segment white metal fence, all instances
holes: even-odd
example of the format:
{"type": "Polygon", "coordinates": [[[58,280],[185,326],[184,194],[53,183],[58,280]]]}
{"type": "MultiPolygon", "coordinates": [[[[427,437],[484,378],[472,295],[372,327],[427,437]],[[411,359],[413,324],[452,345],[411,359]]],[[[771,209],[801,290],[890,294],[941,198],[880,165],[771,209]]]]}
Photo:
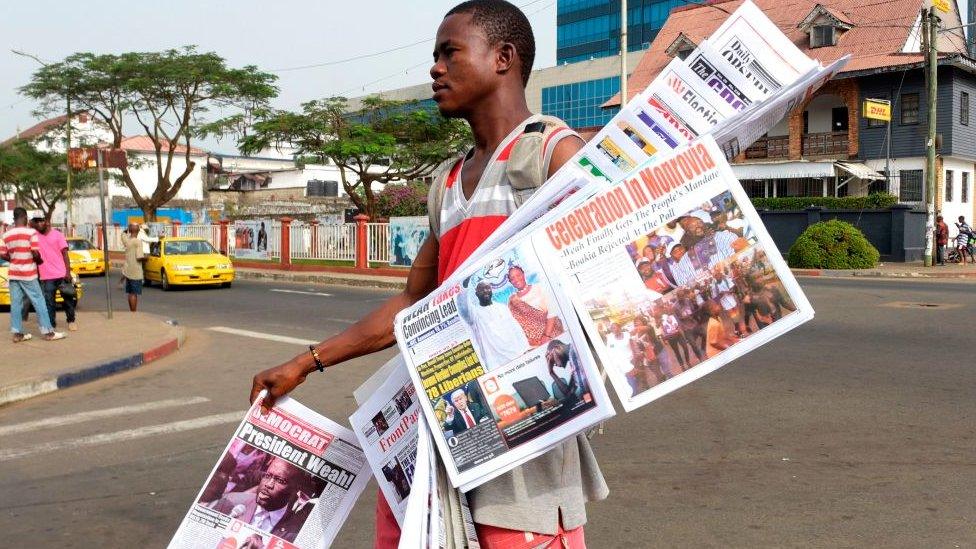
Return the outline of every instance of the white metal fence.
{"type": "MultiPolygon", "coordinates": [[[[291,259],[349,262],[356,262],[357,225],[353,223],[331,225],[325,224],[311,225],[295,221],[290,225],[290,255],[291,259]]],[[[388,223],[367,223],[367,260],[372,263],[388,263],[390,259],[390,232],[388,223]]],[[[220,224],[180,224],[176,232],[176,236],[204,238],[220,252],[222,245],[220,224]]],[[[281,223],[274,220],[267,229],[267,246],[270,259],[279,259],[281,247],[281,223]]],[[[123,252],[122,237],[125,227],[112,225],[108,227],[108,250],[116,252],[123,252]]],[[[99,240],[97,224],[80,224],[73,227],[73,234],[89,239],[95,245],[99,240]]],[[[231,222],[227,227],[227,254],[235,256],[236,240],[235,227],[231,222]]],[[[173,225],[156,225],[156,236],[169,237],[173,235],[173,225]]]]}
{"type": "Polygon", "coordinates": [[[387,263],[390,261],[389,244],[390,232],[388,223],[367,223],[367,256],[369,262],[380,262],[387,263]]]}

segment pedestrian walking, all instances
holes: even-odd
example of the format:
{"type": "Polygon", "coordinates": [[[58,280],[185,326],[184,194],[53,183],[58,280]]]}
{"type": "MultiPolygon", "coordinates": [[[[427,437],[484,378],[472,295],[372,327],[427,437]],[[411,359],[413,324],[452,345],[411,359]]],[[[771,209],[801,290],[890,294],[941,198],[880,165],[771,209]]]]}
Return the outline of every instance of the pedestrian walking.
{"type": "Polygon", "coordinates": [[[949,230],[947,225],[944,220],[942,215],[936,217],[936,241],[937,263],[944,266],[945,262],[946,248],[949,241],[949,230]]]}
{"type": "Polygon", "coordinates": [[[967,264],[966,256],[969,255],[971,261],[976,263],[976,258],[974,258],[973,253],[969,245],[969,241],[972,235],[972,229],[965,221],[964,216],[959,216],[956,225],[958,232],[956,239],[956,247],[961,257],[960,264],[967,264]]]}
{"type": "Polygon", "coordinates": [[[31,334],[24,332],[22,314],[25,305],[29,299],[37,314],[38,322],[43,339],[50,341],[64,339],[64,334],[55,331],[51,324],[47,308],[38,278],[38,264],[42,262],[40,254],[38,232],[28,226],[28,218],[26,210],[18,206],[14,211],[14,226],[3,233],[0,243],[0,257],[8,261],[8,283],[11,302],[10,311],[10,323],[13,342],[17,343],[31,339],[31,334]]]}
{"type": "Polygon", "coordinates": [[[32,226],[38,233],[38,239],[41,261],[39,267],[40,283],[48,311],[51,326],[57,329],[56,314],[56,298],[59,288],[66,317],[68,331],[76,331],[77,327],[75,310],[77,301],[70,268],[70,260],[67,241],[60,231],[50,226],[50,222],[44,217],[32,218],[32,226]]]}
{"type": "Polygon", "coordinates": [[[142,292],[144,277],[144,271],[143,267],[146,260],[143,243],[138,237],[140,227],[136,224],[130,223],[127,228],[128,237],[125,241],[125,260],[122,274],[124,279],[124,288],[127,298],[130,311],[137,312],[138,298],[142,292]]]}

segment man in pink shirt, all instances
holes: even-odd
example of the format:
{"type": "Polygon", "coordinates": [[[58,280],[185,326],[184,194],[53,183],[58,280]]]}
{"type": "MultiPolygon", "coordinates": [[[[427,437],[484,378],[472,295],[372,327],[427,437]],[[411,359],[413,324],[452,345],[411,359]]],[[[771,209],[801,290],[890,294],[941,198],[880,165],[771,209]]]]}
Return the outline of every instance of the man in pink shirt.
{"type": "MultiPolygon", "coordinates": [[[[70,261],[66,239],[60,231],[51,227],[49,221],[43,217],[36,217],[31,220],[31,224],[38,233],[38,244],[42,263],[38,266],[40,283],[48,310],[51,326],[56,328],[56,294],[60,285],[65,282],[71,285],[72,281],[70,266],[70,261]]],[[[66,316],[68,331],[77,331],[75,312],[77,300],[76,295],[62,292],[62,302],[66,316]]]]}
{"type": "Polygon", "coordinates": [[[29,299],[38,313],[38,324],[45,340],[52,341],[65,338],[63,334],[55,331],[51,325],[47,309],[38,280],[38,264],[40,260],[39,245],[39,236],[36,231],[28,226],[27,212],[24,208],[18,207],[14,209],[14,226],[0,236],[0,258],[8,262],[8,271],[7,276],[11,302],[10,313],[10,325],[14,343],[22,342],[31,339],[31,334],[23,332],[21,312],[29,299]]]}

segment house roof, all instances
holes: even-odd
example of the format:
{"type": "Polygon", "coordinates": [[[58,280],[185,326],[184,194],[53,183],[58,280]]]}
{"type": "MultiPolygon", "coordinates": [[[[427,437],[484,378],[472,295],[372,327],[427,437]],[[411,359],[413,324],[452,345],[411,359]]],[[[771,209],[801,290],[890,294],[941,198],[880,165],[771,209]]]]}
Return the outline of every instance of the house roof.
{"type": "MultiPolygon", "coordinates": [[[[1,142],[0,145],[6,145],[18,140],[32,140],[42,136],[51,131],[65,125],[67,118],[67,114],[42,121],[1,142]]],[[[86,122],[89,115],[87,111],[79,111],[74,113],[82,122],[86,122]]]]}
{"type": "MultiPolygon", "coordinates": [[[[135,136],[123,138],[120,145],[120,148],[130,152],[138,152],[155,153],[155,147],[152,140],[147,136],[139,135],[141,136],[135,136]]],[[[190,147],[190,151],[192,155],[203,156],[207,154],[205,150],[194,147],[190,147]]],[[[177,145],[175,149],[175,153],[182,154],[186,152],[186,147],[183,145],[177,145]]],[[[168,152],[169,148],[167,143],[163,140],[161,150],[163,152],[168,152]]]]}
{"type": "MultiPolygon", "coordinates": [[[[840,37],[836,46],[810,48],[808,33],[798,27],[811,13],[821,3],[811,0],[753,0],[758,6],[802,52],[826,65],[849,53],[853,55],[841,75],[875,69],[890,68],[922,62],[925,58],[921,53],[902,53],[909,40],[917,22],[921,8],[928,5],[928,0],[894,0],[863,2],[863,0],[832,0],[828,9],[831,15],[853,26],[840,37]]],[[[629,78],[628,99],[647,87],[656,75],[673,59],[665,52],[682,32],[692,41],[699,43],[715,31],[721,24],[745,0],[714,0],[704,4],[695,4],[674,8],[665,24],[629,78]]],[[[966,51],[965,41],[959,32],[943,32],[940,37],[939,50],[944,54],[957,54],[966,51]]],[[[944,26],[953,27],[961,25],[957,8],[953,1],[953,13],[943,14],[944,26]]],[[[604,107],[620,105],[619,94],[605,103],[604,107]]]]}

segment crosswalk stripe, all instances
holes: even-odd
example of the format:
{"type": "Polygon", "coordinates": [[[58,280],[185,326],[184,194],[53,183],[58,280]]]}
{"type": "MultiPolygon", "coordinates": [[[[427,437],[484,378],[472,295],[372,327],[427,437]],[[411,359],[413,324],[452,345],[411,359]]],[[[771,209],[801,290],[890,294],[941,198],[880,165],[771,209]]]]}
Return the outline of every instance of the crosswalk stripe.
{"type": "Polygon", "coordinates": [[[247,410],[212,415],[193,419],[131,429],[110,433],[106,433],[65,440],[39,444],[25,447],[8,449],[0,449],[0,462],[27,457],[38,454],[43,454],[117,442],[125,441],[210,427],[230,423],[236,423],[242,420],[247,410]]]}
{"type": "Polygon", "coordinates": [[[46,428],[75,424],[110,417],[134,414],[167,408],[184,406],[208,402],[208,398],[196,396],[187,398],[171,399],[132,405],[85,412],[48,418],[17,424],[0,426],[0,436],[46,428]]]}
{"type": "Polygon", "coordinates": [[[304,291],[283,289],[271,289],[270,292],[287,293],[294,294],[309,295],[327,297],[332,297],[332,294],[321,292],[304,291]]]}
{"type": "Polygon", "coordinates": [[[208,330],[216,332],[278,342],[285,343],[303,345],[311,345],[319,343],[320,341],[297,338],[286,336],[239,329],[221,326],[216,326],[208,328],[208,330]]]}

